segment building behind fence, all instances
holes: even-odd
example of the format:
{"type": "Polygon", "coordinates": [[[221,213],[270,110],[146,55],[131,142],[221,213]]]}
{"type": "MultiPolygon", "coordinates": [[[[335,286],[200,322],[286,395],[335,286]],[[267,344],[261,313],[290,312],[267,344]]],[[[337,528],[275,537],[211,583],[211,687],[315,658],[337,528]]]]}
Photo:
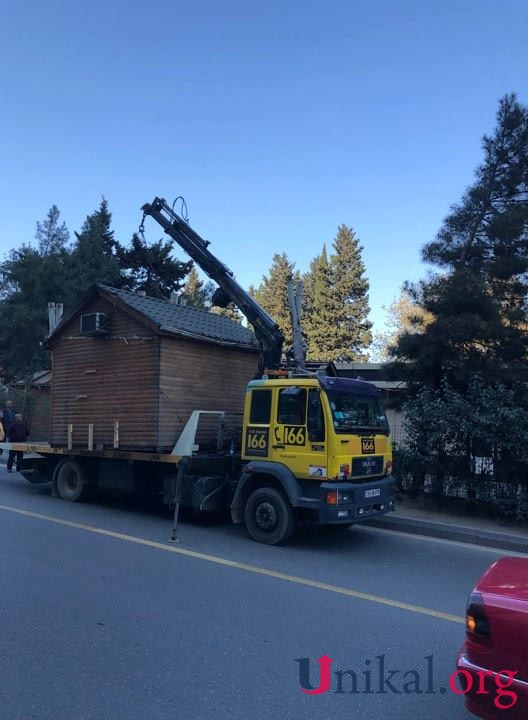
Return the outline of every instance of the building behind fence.
{"type": "Polygon", "coordinates": [[[22,413],[27,422],[31,441],[38,442],[47,442],[49,437],[50,405],[51,371],[46,370],[35,372],[27,383],[21,380],[13,382],[4,392],[4,397],[12,400],[15,410],[22,413]]]}

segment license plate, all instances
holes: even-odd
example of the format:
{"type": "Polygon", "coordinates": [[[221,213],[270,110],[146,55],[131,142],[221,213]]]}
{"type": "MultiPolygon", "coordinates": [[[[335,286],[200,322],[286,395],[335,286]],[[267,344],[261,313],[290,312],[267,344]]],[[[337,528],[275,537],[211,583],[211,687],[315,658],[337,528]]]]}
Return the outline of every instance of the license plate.
{"type": "Polygon", "coordinates": [[[375,489],[365,490],[365,498],[370,498],[380,496],[381,492],[382,491],[379,488],[375,489]]]}

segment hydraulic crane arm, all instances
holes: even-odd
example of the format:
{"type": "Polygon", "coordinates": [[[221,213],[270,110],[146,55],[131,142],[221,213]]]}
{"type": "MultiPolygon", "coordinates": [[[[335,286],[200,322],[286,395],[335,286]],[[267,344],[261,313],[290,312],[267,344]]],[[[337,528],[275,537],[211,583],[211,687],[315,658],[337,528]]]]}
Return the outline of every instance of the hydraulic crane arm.
{"type": "Polygon", "coordinates": [[[164,199],[156,197],[153,202],[142,206],[143,213],[152,217],[162,226],[164,230],[219,287],[213,296],[214,304],[224,308],[231,301],[236,305],[252,325],[261,349],[259,368],[261,375],[266,368],[273,369],[280,368],[284,336],[276,323],[244,289],[235,280],[231,271],[208,250],[209,242],[205,240],[168,205],[164,199]]]}

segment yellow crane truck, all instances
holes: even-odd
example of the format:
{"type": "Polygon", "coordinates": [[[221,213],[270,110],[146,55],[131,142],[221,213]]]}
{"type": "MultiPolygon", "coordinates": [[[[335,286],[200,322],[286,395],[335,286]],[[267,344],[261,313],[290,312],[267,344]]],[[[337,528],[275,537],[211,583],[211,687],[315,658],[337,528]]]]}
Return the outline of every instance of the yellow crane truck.
{"type": "Polygon", "coordinates": [[[5,443],[2,447],[31,453],[23,462],[23,473],[30,482],[53,482],[53,493],[68,501],[82,500],[92,494],[101,476],[105,478],[104,488],[111,488],[112,477],[116,476],[117,488],[123,488],[123,474],[129,473],[133,481],[129,486],[138,489],[144,484],[162,495],[165,502],[176,507],[173,534],[176,538],[177,510],[182,505],[201,512],[229,510],[234,523],[244,524],[253,540],[271,545],[286,542],[299,522],[344,527],[394,510],[394,479],[392,475],[392,451],[388,425],[381,403],[380,391],[370,383],[308,370],[303,360],[293,364],[283,361],[283,335],[275,322],[237,283],[230,270],[208,250],[208,244],[162,198],[155,198],[153,202],[143,206],[142,229],[146,216],[152,216],[218,286],[213,304],[223,306],[234,301],[252,326],[260,346],[258,377],[248,383],[245,399],[240,453],[232,446],[202,455],[193,442],[200,411],[194,411],[171,454],[80,449],[5,443]]]}

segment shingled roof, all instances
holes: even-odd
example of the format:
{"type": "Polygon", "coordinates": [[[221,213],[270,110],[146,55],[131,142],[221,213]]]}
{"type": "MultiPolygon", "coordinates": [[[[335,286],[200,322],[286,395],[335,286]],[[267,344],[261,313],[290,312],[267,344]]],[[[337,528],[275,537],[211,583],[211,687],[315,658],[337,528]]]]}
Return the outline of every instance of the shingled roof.
{"type": "Polygon", "coordinates": [[[136,293],[99,284],[92,288],[87,298],[64,319],[59,324],[51,335],[55,335],[71,316],[79,310],[95,292],[99,291],[102,296],[113,296],[156,325],[161,333],[201,340],[217,344],[238,346],[258,350],[258,345],[254,333],[239,323],[224,316],[207,311],[146,296],[136,293]]]}

